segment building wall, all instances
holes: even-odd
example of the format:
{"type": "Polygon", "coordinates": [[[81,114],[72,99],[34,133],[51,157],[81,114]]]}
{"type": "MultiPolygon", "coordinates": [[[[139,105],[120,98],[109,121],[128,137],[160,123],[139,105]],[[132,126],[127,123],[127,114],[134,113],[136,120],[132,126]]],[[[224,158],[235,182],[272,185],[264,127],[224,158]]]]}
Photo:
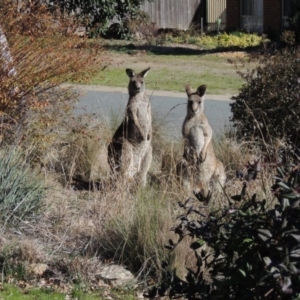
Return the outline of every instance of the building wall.
{"type": "MultiPolygon", "coordinates": [[[[282,0],[264,0],[263,8],[264,10],[263,25],[263,29],[264,33],[270,33],[279,32],[282,28],[282,0]]],[[[241,13],[241,0],[227,0],[227,30],[235,30],[240,29],[241,25],[241,21],[240,17],[241,13]]]]}
{"type": "Polygon", "coordinates": [[[227,0],[227,30],[239,30],[241,25],[240,24],[240,17],[241,11],[240,4],[240,0],[227,0]]]}
{"type": "Polygon", "coordinates": [[[270,33],[279,32],[282,28],[282,0],[264,0],[264,32],[266,33],[270,33]]]}
{"type": "Polygon", "coordinates": [[[226,0],[209,0],[211,1],[207,1],[207,8],[206,10],[207,14],[206,18],[207,28],[208,31],[217,30],[218,28],[217,24],[216,23],[217,19],[221,19],[220,29],[222,30],[226,28],[226,17],[227,19],[226,10],[226,0]]]}

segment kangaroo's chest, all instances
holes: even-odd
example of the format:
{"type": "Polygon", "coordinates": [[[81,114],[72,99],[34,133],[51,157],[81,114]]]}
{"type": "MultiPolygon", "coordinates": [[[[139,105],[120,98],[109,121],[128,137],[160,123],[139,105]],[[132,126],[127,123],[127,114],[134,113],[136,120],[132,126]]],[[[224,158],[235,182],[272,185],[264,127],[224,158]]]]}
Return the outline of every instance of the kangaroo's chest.
{"type": "Polygon", "coordinates": [[[151,107],[149,102],[134,102],[127,107],[127,116],[132,119],[136,118],[140,125],[141,126],[148,129],[149,128],[151,127],[151,107]]]}
{"type": "Polygon", "coordinates": [[[182,132],[184,137],[186,138],[192,134],[193,134],[199,131],[205,132],[206,124],[205,120],[201,120],[192,118],[193,119],[186,120],[183,125],[182,132]]]}

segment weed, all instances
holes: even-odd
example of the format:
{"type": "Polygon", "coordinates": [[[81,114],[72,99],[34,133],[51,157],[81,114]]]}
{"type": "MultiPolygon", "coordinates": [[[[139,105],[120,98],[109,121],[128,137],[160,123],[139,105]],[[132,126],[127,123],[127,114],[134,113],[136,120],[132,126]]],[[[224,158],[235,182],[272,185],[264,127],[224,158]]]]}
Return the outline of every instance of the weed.
{"type": "Polygon", "coordinates": [[[4,225],[9,224],[16,224],[22,221],[33,219],[43,206],[43,202],[45,195],[46,187],[43,179],[37,170],[33,170],[29,165],[23,152],[15,147],[5,147],[0,152],[0,167],[2,171],[0,178],[0,206],[1,220],[4,225]]]}

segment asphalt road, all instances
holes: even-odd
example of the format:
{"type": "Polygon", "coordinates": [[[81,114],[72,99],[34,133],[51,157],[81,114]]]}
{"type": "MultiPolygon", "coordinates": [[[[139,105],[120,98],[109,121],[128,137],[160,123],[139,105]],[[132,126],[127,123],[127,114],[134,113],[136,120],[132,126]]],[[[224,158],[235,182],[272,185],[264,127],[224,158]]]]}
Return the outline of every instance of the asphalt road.
{"type": "MultiPolygon", "coordinates": [[[[88,113],[92,113],[97,115],[101,118],[107,119],[114,114],[123,116],[128,99],[128,94],[125,89],[98,87],[91,87],[87,86],[80,88],[81,92],[80,100],[76,108],[76,114],[88,113]]],[[[171,138],[181,138],[181,127],[186,115],[186,104],[187,98],[184,93],[154,92],[146,91],[151,101],[153,119],[157,119],[165,125],[169,133],[171,138]]],[[[216,96],[207,94],[205,100],[205,113],[215,133],[222,133],[226,127],[230,125],[229,119],[230,113],[230,96],[216,96]]]]}

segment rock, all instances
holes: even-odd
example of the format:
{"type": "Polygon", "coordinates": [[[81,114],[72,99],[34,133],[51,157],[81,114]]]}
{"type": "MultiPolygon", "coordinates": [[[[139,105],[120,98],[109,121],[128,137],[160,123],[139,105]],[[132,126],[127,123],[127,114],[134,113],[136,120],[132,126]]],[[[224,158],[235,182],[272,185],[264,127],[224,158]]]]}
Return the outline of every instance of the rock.
{"type": "Polygon", "coordinates": [[[87,33],[86,28],[87,27],[82,26],[78,26],[75,31],[74,34],[80,37],[85,37],[87,33]]]}
{"type": "Polygon", "coordinates": [[[28,266],[27,271],[31,274],[37,276],[42,276],[48,268],[49,267],[45,264],[41,263],[33,263],[28,266]]]}
{"type": "Polygon", "coordinates": [[[110,265],[103,268],[100,273],[95,275],[97,277],[102,280],[106,283],[112,286],[120,286],[128,284],[132,284],[135,282],[135,278],[131,272],[127,270],[122,266],[118,265],[110,265]]]}

